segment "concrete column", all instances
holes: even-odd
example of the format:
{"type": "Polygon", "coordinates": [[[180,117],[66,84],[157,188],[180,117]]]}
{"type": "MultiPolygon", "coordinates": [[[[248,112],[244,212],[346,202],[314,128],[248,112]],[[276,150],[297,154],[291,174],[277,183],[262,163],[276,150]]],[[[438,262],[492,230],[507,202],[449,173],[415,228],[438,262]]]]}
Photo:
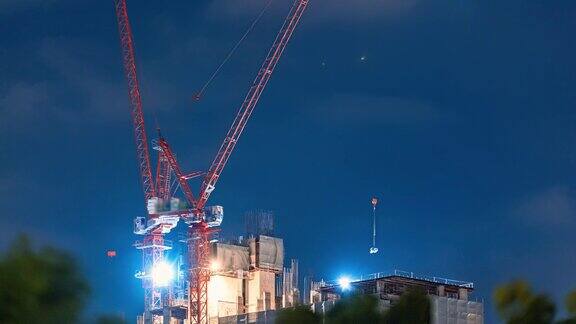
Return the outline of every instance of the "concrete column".
{"type": "Polygon", "coordinates": [[[459,288],[459,292],[458,296],[460,300],[468,300],[468,290],[465,288],[459,288]]]}
{"type": "Polygon", "coordinates": [[[445,297],[445,286],[441,285],[437,287],[437,292],[438,296],[443,297],[445,297]]]}

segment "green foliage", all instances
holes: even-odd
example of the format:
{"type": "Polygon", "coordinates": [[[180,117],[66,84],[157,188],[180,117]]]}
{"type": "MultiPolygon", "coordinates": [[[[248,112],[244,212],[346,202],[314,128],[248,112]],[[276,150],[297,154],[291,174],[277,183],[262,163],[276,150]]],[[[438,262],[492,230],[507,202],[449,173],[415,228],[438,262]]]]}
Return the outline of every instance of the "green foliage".
{"type": "Polygon", "coordinates": [[[114,315],[103,315],[99,317],[96,322],[98,324],[125,324],[127,323],[122,317],[114,315]]]}
{"type": "Polygon", "coordinates": [[[570,318],[572,319],[568,319],[562,320],[556,323],[559,324],[576,324],[576,318],[570,318]]]}
{"type": "Polygon", "coordinates": [[[558,324],[576,324],[576,290],[566,296],[565,303],[566,309],[568,314],[571,317],[562,321],[558,322],[558,324]]]}
{"type": "Polygon", "coordinates": [[[497,310],[502,319],[509,324],[548,324],[553,323],[555,312],[555,306],[551,300],[545,295],[534,293],[528,284],[522,281],[515,281],[497,288],[494,294],[494,299],[497,310]]]}
{"type": "Polygon", "coordinates": [[[382,315],[378,312],[377,307],[378,300],[374,296],[364,295],[354,295],[342,299],[336,303],[333,309],[326,314],[326,323],[333,324],[364,323],[382,323],[382,315]]]}
{"type": "Polygon", "coordinates": [[[340,300],[326,316],[326,323],[332,324],[371,323],[396,324],[426,324],[430,323],[430,317],[431,305],[428,297],[421,289],[410,289],[404,293],[392,307],[383,314],[378,308],[378,298],[368,295],[357,295],[348,297],[340,300]]]}
{"type": "Polygon", "coordinates": [[[576,290],[572,292],[566,297],[566,302],[565,302],[568,313],[572,316],[576,318],[576,290]]]}
{"type": "Polygon", "coordinates": [[[535,295],[530,301],[527,306],[523,315],[518,318],[520,320],[516,323],[531,324],[538,324],[553,323],[556,308],[553,302],[547,296],[543,295],[535,295]]]}
{"type": "Polygon", "coordinates": [[[401,296],[397,303],[394,304],[384,315],[383,323],[390,324],[427,324],[431,321],[430,317],[431,309],[430,301],[425,292],[420,289],[410,289],[401,296]]]}
{"type": "Polygon", "coordinates": [[[277,315],[275,322],[277,324],[289,324],[293,323],[304,324],[315,324],[320,323],[321,319],[319,315],[312,312],[310,308],[306,306],[297,306],[294,308],[289,308],[280,310],[277,315]]]}
{"type": "Polygon", "coordinates": [[[81,274],[75,261],[68,254],[48,247],[38,251],[32,249],[27,238],[21,235],[0,260],[0,323],[12,324],[21,323],[76,323],[88,295],[88,285],[81,274]]]}

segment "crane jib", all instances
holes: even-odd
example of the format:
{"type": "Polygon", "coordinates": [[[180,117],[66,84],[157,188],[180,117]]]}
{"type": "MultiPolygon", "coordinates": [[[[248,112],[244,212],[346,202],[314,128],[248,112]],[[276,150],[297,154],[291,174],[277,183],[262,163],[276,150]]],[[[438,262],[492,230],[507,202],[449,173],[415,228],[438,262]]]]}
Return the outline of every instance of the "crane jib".
{"type": "Polygon", "coordinates": [[[155,188],[152,177],[150,158],[142,108],[142,105],[136,68],[133,41],[125,0],[115,0],[114,2],[120,39],[123,63],[125,73],[125,77],[127,81],[130,107],[132,117],[133,127],[139,171],[144,192],[145,202],[147,203],[149,199],[156,196],[155,188]]]}
{"type": "Polygon", "coordinates": [[[205,205],[219,178],[220,174],[224,168],[248,120],[271,76],[284,50],[308,3],[308,0],[296,0],[291,10],[273,44],[248,93],[235,118],[229,131],[207,173],[200,190],[199,199],[197,207],[201,208],[205,205]]]}

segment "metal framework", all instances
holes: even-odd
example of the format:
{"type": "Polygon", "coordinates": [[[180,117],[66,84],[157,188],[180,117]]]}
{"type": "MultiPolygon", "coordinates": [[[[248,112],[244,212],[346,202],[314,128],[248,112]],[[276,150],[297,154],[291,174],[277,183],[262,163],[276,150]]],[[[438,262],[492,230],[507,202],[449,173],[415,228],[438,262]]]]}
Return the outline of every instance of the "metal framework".
{"type": "MultiPolygon", "coordinates": [[[[283,52],[308,4],[308,0],[296,0],[293,5],[266,58],[248,92],[224,140],[203,181],[200,191],[199,198],[196,204],[196,210],[202,210],[215,187],[218,180],[253,111],[261,96],[283,52]]],[[[193,224],[190,233],[196,238],[189,241],[190,249],[195,252],[196,260],[191,260],[190,281],[190,296],[189,305],[191,323],[198,324],[208,323],[207,304],[207,288],[210,275],[208,260],[209,254],[208,241],[209,229],[204,222],[193,224]]]]}
{"type": "Polygon", "coordinates": [[[209,267],[210,245],[210,235],[214,230],[208,227],[204,221],[200,223],[192,225],[189,229],[189,255],[190,259],[189,280],[189,313],[190,323],[209,323],[208,312],[208,284],[211,272],[209,267]]]}
{"type": "Polygon", "coordinates": [[[233,123],[226,136],[202,184],[199,196],[198,207],[201,208],[205,205],[219,178],[252,113],[278,62],[300,19],[308,4],[308,0],[296,0],[293,5],[291,10],[275,40],[268,54],[240,108],[233,123]]]}
{"type": "MultiPolygon", "coordinates": [[[[128,88],[129,101],[135,139],[138,166],[146,204],[148,204],[152,198],[157,197],[156,189],[153,183],[149,151],[136,68],[133,39],[125,0],[114,0],[115,9],[119,33],[124,70],[128,88]]],[[[171,248],[165,244],[161,228],[157,228],[145,234],[144,240],[135,244],[136,248],[141,249],[143,257],[143,268],[137,276],[142,280],[144,291],[144,312],[146,322],[155,322],[150,311],[162,307],[162,290],[155,286],[150,275],[152,266],[163,260],[164,256],[164,251],[171,248]]],[[[159,154],[159,166],[157,176],[158,184],[163,184],[165,180],[169,183],[169,170],[163,160],[162,154],[159,154]]],[[[167,198],[164,185],[161,185],[162,195],[167,198]]],[[[147,218],[152,218],[156,216],[149,214],[147,218]]]]}
{"type": "Polygon", "coordinates": [[[141,99],[137,74],[132,33],[127,12],[126,0],[114,0],[117,21],[120,38],[122,55],[125,74],[128,87],[129,100],[132,117],[136,148],[138,165],[146,203],[151,198],[156,196],[155,189],[153,184],[149,152],[141,99]]]}
{"type": "Polygon", "coordinates": [[[188,240],[189,265],[189,303],[188,308],[190,323],[199,324],[208,323],[208,284],[210,277],[209,261],[210,251],[210,235],[216,231],[219,221],[207,220],[206,210],[210,209],[206,204],[227,162],[264,90],[300,19],[308,4],[308,0],[295,0],[292,7],[245,98],[225,138],[201,184],[197,200],[188,183],[189,179],[203,175],[203,172],[183,173],[168,143],[161,135],[154,148],[159,152],[155,187],[153,182],[150,161],[135,64],[133,40],[126,7],[126,0],[114,0],[120,36],[124,68],[128,85],[139,167],[145,198],[148,205],[147,225],[141,225],[136,233],[146,233],[143,243],[137,243],[136,247],[143,250],[144,271],[141,276],[145,290],[145,314],[162,306],[162,292],[154,286],[149,273],[152,265],[163,260],[164,251],[172,247],[161,235],[168,232],[175,226],[174,217],[184,219],[189,225],[188,240]],[[170,200],[170,177],[173,171],[189,206],[186,210],[155,211],[155,203],[170,200]]]}
{"type": "Polygon", "coordinates": [[[196,210],[196,200],[189,185],[187,181],[187,176],[183,174],[179,165],[168,143],[163,137],[158,140],[158,144],[161,148],[167,161],[174,172],[176,176],[176,180],[178,181],[187,201],[193,209],[191,210],[196,210]]]}
{"type": "Polygon", "coordinates": [[[169,201],[171,194],[170,190],[171,178],[171,172],[172,170],[167,158],[163,151],[159,151],[158,156],[157,168],[156,177],[156,190],[158,194],[158,197],[164,201],[169,201]]]}
{"type": "Polygon", "coordinates": [[[171,249],[171,245],[169,241],[166,241],[161,233],[157,230],[153,233],[146,235],[143,241],[134,243],[136,248],[142,250],[143,264],[144,271],[138,273],[136,277],[143,280],[146,320],[153,322],[151,311],[162,308],[162,302],[164,297],[162,293],[164,289],[159,287],[155,287],[152,279],[150,270],[154,264],[158,264],[164,260],[164,251],[171,249]]]}

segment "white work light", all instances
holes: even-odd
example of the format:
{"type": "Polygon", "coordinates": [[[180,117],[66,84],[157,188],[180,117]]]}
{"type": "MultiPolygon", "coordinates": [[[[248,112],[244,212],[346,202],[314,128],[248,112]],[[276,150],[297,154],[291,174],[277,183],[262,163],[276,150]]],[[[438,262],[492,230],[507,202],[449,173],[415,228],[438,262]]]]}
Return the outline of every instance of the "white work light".
{"type": "Polygon", "coordinates": [[[343,290],[348,290],[350,287],[350,279],[347,277],[343,277],[345,276],[338,278],[338,284],[341,288],[343,290]]]}
{"type": "Polygon", "coordinates": [[[174,275],[174,271],[171,265],[164,261],[160,261],[153,266],[151,272],[151,276],[154,287],[164,287],[169,285],[172,280],[174,275]]]}

